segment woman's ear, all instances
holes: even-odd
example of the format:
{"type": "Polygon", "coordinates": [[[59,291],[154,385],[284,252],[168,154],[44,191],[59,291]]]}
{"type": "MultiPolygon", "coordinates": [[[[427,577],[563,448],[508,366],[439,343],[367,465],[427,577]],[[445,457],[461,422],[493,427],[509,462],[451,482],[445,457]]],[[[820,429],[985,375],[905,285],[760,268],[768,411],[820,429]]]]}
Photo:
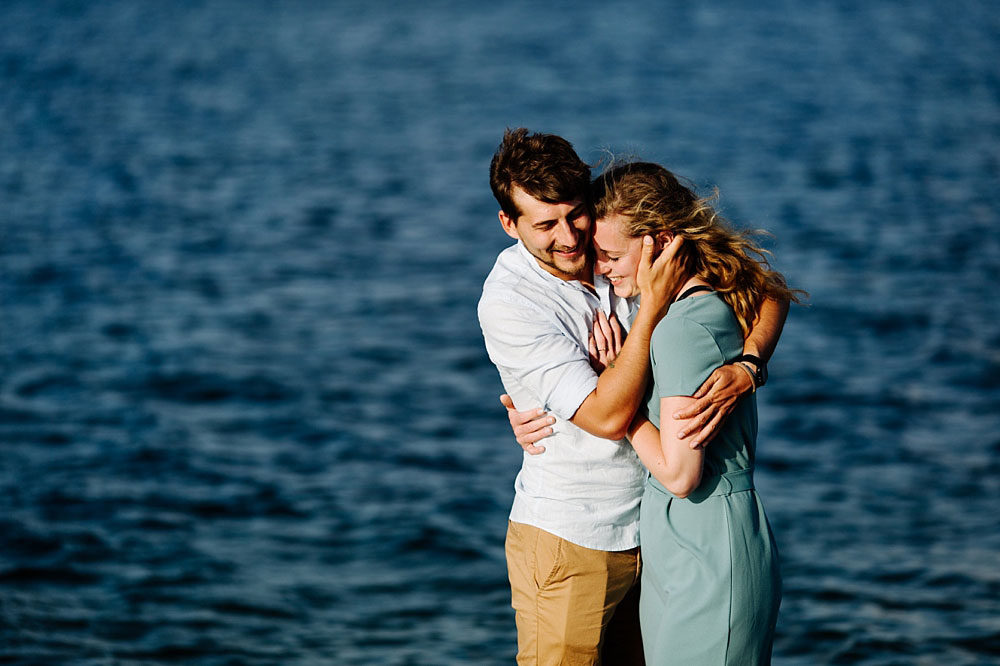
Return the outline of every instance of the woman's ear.
{"type": "Polygon", "coordinates": [[[657,234],[656,238],[658,242],[661,247],[668,245],[673,239],[675,235],[673,232],[667,231],[662,231],[657,234]]]}

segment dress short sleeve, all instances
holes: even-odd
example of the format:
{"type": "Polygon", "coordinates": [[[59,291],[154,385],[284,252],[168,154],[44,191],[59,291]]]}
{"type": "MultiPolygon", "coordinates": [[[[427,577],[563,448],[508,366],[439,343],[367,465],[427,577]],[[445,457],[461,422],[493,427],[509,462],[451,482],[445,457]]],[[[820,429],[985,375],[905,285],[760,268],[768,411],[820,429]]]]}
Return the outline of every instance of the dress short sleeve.
{"type": "Polygon", "coordinates": [[[691,396],[714,371],[725,362],[725,358],[710,330],[700,323],[687,317],[672,317],[668,315],[657,326],[651,338],[651,362],[657,397],[691,396]]]}

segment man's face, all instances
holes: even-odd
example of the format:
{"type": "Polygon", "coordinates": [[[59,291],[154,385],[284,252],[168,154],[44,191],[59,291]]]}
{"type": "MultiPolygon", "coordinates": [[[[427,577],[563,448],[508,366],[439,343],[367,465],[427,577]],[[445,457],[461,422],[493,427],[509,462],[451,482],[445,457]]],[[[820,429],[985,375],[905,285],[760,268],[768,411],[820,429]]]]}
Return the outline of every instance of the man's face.
{"type": "Polygon", "coordinates": [[[522,214],[515,220],[511,220],[502,210],[499,215],[501,222],[508,235],[521,240],[526,248],[536,259],[541,267],[551,274],[565,280],[590,280],[589,246],[591,221],[585,203],[579,200],[559,203],[548,203],[537,200],[519,188],[515,188],[512,199],[522,214]]]}
{"type": "Polygon", "coordinates": [[[622,215],[614,214],[597,220],[594,236],[594,242],[596,259],[595,272],[606,277],[613,285],[615,293],[620,297],[632,297],[640,294],[636,281],[636,275],[642,252],[642,237],[627,237],[623,232],[625,219],[622,215]]]}

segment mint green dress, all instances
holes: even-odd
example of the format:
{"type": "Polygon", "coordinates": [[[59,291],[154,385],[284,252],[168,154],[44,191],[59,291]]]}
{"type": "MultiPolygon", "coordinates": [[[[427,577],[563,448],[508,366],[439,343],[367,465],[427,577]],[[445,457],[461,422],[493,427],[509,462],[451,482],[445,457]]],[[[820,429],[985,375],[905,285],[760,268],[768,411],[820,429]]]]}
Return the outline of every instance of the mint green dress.
{"type": "MultiPolygon", "coordinates": [[[[781,593],[781,581],[777,550],[764,510],[752,483],[757,427],[756,396],[743,397],[706,449],[703,478],[698,488],[684,500],[676,497],[650,476],[641,504],[640,529],[643,565],[641,583],[640,622],[647,665],[769,665],[781,593]]],[[[686,298],[672,305],[651,338],[651,360],[654,380],[648,404],[649,419],[659,425],[660,398],[693,394],[714,369],[742,354],[743,335],[731,308],[715,293],[686,298]]]]}

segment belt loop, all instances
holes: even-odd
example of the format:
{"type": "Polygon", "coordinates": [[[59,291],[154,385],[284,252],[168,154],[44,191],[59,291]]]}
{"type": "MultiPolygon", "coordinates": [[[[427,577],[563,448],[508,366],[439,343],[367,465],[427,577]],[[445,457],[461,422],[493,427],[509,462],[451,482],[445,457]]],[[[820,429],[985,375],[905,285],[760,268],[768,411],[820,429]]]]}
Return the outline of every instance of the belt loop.
{"type": "Polygon", "coordinates": [[[738,492],[742,492],[753,488],[753,467],[731,471],[721,475],[715,491],[712,495],[730,495],[738,492]]]}

